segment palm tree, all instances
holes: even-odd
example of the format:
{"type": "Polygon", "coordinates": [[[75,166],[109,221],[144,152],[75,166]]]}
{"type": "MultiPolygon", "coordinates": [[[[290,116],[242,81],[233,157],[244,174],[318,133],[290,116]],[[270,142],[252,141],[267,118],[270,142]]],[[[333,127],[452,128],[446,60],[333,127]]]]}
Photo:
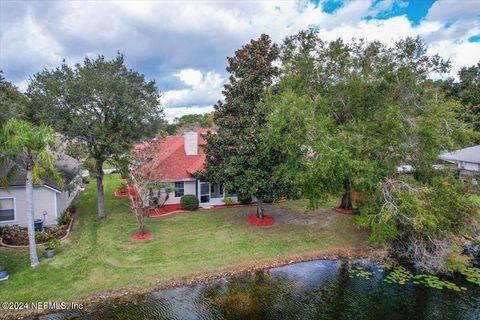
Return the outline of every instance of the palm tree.
{"type": "Polygon", "coordinates": [[[25,168],[26,172],[26,181],[25,185],[26,197],[26,210],[31,268],[35,268],[39,263],[36,247],[34,224],[33,199],[33,185],[41,182],[40,178],[47,175],[57,180],[60,186],[63,186],[63,180],[60,174],[54,167],[54,160],[48,150],[54,146],[55,140],[54,131],[49,127],[45,125],[35,126],[26,121],[15,119],[8,120],[0,134],[0,153],[2,156],[2,165],[8,169],[2,175],[2,184],[8,184],[8,179],[17,168],[18,164],[25,168]],[[7,163],[11,164],[6,166],[7,163]]]}

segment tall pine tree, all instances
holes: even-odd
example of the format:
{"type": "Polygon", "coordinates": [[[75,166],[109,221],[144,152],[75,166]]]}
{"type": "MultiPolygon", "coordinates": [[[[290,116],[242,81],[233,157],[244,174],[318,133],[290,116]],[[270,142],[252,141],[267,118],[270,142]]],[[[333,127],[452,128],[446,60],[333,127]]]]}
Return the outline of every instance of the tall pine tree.
{"type": "Polygon", "coordinates": [[[207,158],[206,168],[203,175],[209,181],[222,184],[227,192],[236,193],[240,196],[253,196],[257,198],[257,216],[263,219],[263,200],[275,201],[283,197],[292,197],[296,195],[295,189],[280,176],[273,176],[274,168],[284,160],[283,151],[278,147],[267,147],[261,137],[261,131],[265,124],[265,113],[259,106],[264,94],[278,74],[278,68],[274,66],[274,62],[278,57],[278,46],[272,43],[268,35],[262,34],[259,39],[251,41],[235,52],[235,57],[229,57],[227,70],[230,74],[229,81],[224,87],[225,102],[219,101],[215,106],[214,121],[218,126],[218,133],[206,135],[207,143],[205,147],[207,158]]]}

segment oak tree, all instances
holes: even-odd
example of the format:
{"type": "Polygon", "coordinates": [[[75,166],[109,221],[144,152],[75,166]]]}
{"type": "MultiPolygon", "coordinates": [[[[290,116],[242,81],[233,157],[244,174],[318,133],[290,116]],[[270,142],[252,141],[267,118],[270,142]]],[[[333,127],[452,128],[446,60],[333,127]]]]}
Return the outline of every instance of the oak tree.
{"type": "Polygon", "coordinates": [[[361,225],[372,228],[372,239],[390,246],[397,255],[404,255],[425,269],[434,270],[441,268],[454,252],[458,253],[459,237],[472,231],[466,224],[467,217],[474,219],[476,211],[458,186],[453,186],[450,172],[436,169],[434,165],[441,152],[459,147],[471,140],[472,132],[468,124],[459,121],[454,112],[458,103],[444,97],[439,88],[429,79],[430,73],[447,71],[448,63],[437,56],[427,55],[425,45],[419,38],[405,38],[388,47],[379,42],[354,41],[348,44],[340,40],[329,42],[322,41],[316,34],[302,32],[287,39],[282,47],[282,71],[280,80],[266,101],[270,110],[265,135],[272,145],[283,145],[288,155],[288,160],[279,167],[280,172],[287,175],[301,187],[302,193],[310,199],[312,206],[317,206],[331,197],[341,196],[340,208],[353,208],[352,198],[353,190],[360,194],[359,208],[361,225]],[[407,164],[412,172],[406,173],[398,168],[407,164]]]}
{"type": "Polygon", "coordinates": [[[157,89],[154,81],[146,81],[143,75],[125,66],[123,55],[119,54],[113,60],[107,61],[104,56],[100,56],[95,59],[85,58],[83,64],[76,64],[73,68],[64,63],[59,67],[53,70],[45,70],[35,75],[28,86],[27,95],[31,101],[28,108],[28,116],[32,121],[49,124],[56,130],[72,140],[80,141],[86,146],[89,156],[95,163],[95,171],[98,193],[98,218],[105,218],[103,178],[104,173],[102,167],[106,160],[116,158],[128,153],[134,143],[156,133],[164,112],[160,106],[160,94],[157,89]]]}

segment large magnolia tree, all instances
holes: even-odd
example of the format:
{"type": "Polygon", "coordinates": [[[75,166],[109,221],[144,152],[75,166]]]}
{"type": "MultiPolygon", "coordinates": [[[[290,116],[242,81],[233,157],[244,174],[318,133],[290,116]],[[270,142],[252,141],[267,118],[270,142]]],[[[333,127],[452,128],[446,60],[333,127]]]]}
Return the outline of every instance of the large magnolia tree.
{"type": "Polygon", "coordinates": [[[28,108],[27,115],[32,121],[49,124],[56,130],[72,140],[83,144],[86,148],[89,159],[93,161],[98,191],[98,218],[105,218],[103,178],[103,165],[106,160],[115,159],[129,152],[133,144],[143,138],[153,135],[157,130],[164,115],[159,103],[160,95],[154,81],[146,81],[143,75],[125,66],[123,55],[118,54],[115,59],[108,61],[102,55],[95,59],[86,58],[83,64],[76,64],[73,69],[65,63],[53,70],[45,70],[35,75],[28,87],[27,96],[32,100],[28,108]]]}
{"type": "Polygon", "coordinates": [[[209,181],[222,184],[228,193],[237,193],[241,196],[254,196],[258,199],[257,212],[258,218],[263,218],[263,200],[275,201],[283,197],[292,197],[297,195],[292,185],[281,176],[273,176],[273,171],[276,166],[281,163],[284,156],[280,145],[274,146],[264,144],[261,135],[261,131],[265,123],[266,114],[259,112],[258,107],[263,95],[270,86],[278,74],[278,69],[273,63],[278,57],[278,48],[267,35],[262,35],[259,39],[251,41],[235,52],[234,57],[229,57],[227,70],[230,74],[229,83],[224,86],[224,102],[218,102],[215,106],[214,121],[218,128],[217,132],[206,136],[207,143],[205,149],[207,161],[204,176],[209,181]]]}
{"type": "Polygon", "coordinates": [[[440,152],[458,147],[472,136],[470,128],[456,117],[456,102],[444,98],[438,87],[429,80],[429,74],[446,72],[449,64],[438,56],[427,56],[425,46],[420,39],[408,38],[399,40],[390,48],[378,42],[355,41],[347,44],[342,41],[324,42],[314,33],[302,32],[287,39],[282,46],[282,70],[281,79],[264,103],[269,115],[265,138],[273,145],[283,145],[288,155],[288,160],[278,167],[279,172],[288,176],[302,188],[302,193],[311,199],[312,205],[316,206],[333,196],[341,196],[340,208],[352,209],[352,192],[359,192],[362,201],[358,203],[362,225],[372,227],[372,239],[391,246],[396,254],[405,256],[426,269],[435,270],[445,266],[450,257],[458,253],[461,234],[470,234],[474,230],[465,222],[476,218],[476,211],[468,199],[451,179],[452,174],[433,169],[440,152]],[[414,172],[407,174],[398,172],[399,165],[411,165],[414,172]]]}

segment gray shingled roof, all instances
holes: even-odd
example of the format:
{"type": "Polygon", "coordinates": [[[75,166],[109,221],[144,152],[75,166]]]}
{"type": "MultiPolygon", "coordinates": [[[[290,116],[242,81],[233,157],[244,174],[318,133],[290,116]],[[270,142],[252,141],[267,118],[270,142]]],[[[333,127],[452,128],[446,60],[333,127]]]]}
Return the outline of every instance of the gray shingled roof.
{"type": "Polygon", "coordinates": [[[441,154],[439,158],[446,161],[453,161],[457,162],[460,161],[480,164],[480,145],[476,145],[468,148],[462,149],[452,152],[448,152],[441,154]]]}
{"type": "MultiPolygon", "coordinates": [[[[64,179],[64,185],[66,186],[74,179],[78,172],[79,163],[74,159],[68,156],[62,156],[61,158],[57,157],[55,162],[55,166],[59,172],[63,175],[64,179]]],[[[12,186],[25,186],[27,173],[24,163],[21,159],[17,159],[16,163],[17,169],[15,176],[10,180],[9,185],[12,186]]],[[[41,179],[43,184],[57,190],[62,190],[59,186],[57,182],[53,179],[47,176],[41,179]]],[[[4,175],[7,171],[7,168],[0,168],[0,175],[4,175]]],[[[13,162],[10,167],[13,166],[13,162]]]]}

